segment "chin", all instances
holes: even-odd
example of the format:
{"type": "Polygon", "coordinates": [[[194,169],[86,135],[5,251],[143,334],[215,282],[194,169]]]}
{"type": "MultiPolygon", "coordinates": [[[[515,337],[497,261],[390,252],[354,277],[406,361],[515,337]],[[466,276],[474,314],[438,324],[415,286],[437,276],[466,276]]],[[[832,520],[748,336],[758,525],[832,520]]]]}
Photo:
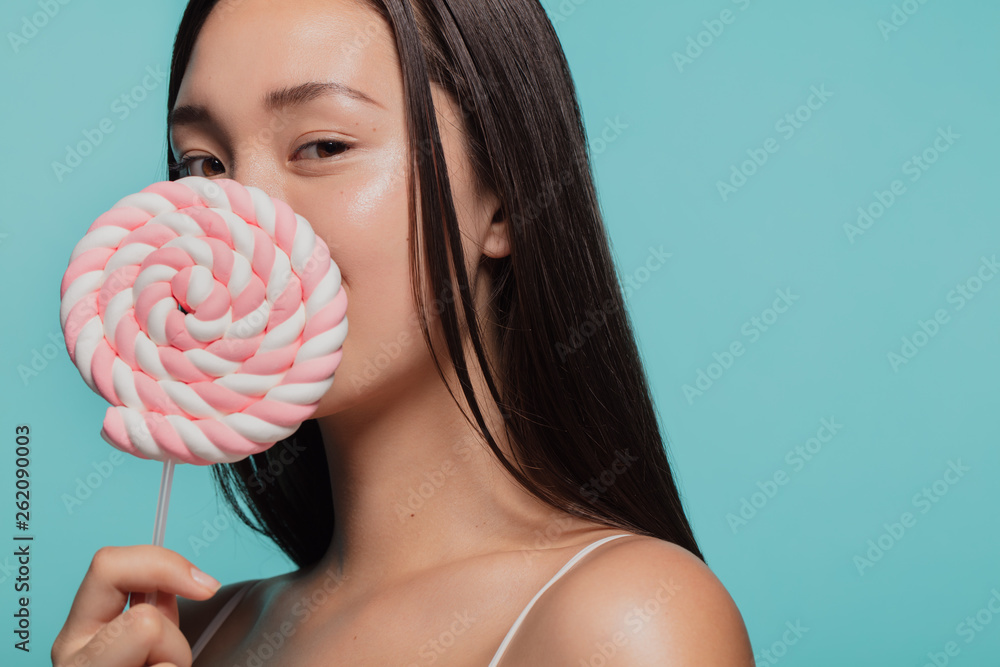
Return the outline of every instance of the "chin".
{"type": "Polygon", "coordinates": [[[329,416],[346,411],[371,400],[375,397],[384,393],[387,388],[397,384],[385,374],[380,374],[376,377],[368,377],[353,368],[346,366],[337,370],[334,376],[334,380],[329,390],[321,398],[313,415],[313,419],[329,416]]]}
{"type": "Polygon", "coordinates": [[[342,376],[335,374],[333,384],[320,400],[312,417],[314,419],[330,416],[346,410],[360,402],[362,395],[368,393],[364,390],[360,391],[352,389],[350,383],[346,381],[348,377],[346,373],[342,376]]]}

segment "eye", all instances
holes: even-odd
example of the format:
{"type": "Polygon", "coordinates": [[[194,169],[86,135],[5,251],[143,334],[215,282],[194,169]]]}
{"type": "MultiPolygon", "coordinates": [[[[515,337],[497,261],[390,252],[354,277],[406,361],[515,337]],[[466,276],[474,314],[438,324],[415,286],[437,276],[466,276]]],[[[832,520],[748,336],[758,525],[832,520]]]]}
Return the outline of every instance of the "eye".
{"type": "MultiPolygon", "coordinates": [[[[195,175],[208,178],[225,172],[225,167],[219,159],[212,156],[183,156],[178,162],[170,162],[168,166],[171,171],[179,172],[180,176],[195,175]],[[196,164],[202,164],[202,171],[190,168],[196,164]]],[[[306,152],[300,159],[324,159],[338,155],[349,149],[349,145],[341,141],[329,139],[311,142],[304,144],[297,149],[295,155],[306,152]],[[308,155],[309,151],[315,155],[308,155]]]]}
{"type": "Polygon", "coordinates": [[[316,154],[315,158],[309,157],[305,159],[323,159],[344,152],[351,147],[343,142],[330,139],[325,139],[308,143],[301,146],[296,150],[296,155],[306,149],[316,149],[316,154]]]}
{"type": "Polygon", "coordinates": [[[180,172],[180,176],[197,175],[195,176],[210,177],[216,175],[225,171],[225,167],[217,158],[210,156],[184,156],[177,162],[170,162],[169,167],[170,171],[180,172]],[[204,160],[206,164],[210,165],[210,169],[218,169],[217,173],[199,173],[196,169],[193,173],[190,169],[191,165],[198,162],[200,160],[204,160]]]}

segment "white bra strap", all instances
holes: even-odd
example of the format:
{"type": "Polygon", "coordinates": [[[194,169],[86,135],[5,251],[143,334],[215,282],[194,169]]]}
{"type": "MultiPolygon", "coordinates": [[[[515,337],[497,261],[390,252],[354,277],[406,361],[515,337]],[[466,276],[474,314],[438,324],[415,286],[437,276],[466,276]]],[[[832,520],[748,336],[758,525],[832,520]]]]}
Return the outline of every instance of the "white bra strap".
{"type": "Polygon", "coordinates": [[[255,582],[251,581],[243,585],[226,603],[206,627],[192,648],[192,662],[195,660],[216,632],[221,626],[255,582]]]}
{"type": "Polygon", "coordinates": [[[528,613],[535,603],[548,588],[564,574],[591,551],[604,543],[620,537],[632,536],[632,534],[617,534],[596,541],[584,548],[572,558],[537,592],[517,618],[504,638],[497,652],[489,664],[489,667],[495,667],[513,638],[517,630],[528,613]]]}

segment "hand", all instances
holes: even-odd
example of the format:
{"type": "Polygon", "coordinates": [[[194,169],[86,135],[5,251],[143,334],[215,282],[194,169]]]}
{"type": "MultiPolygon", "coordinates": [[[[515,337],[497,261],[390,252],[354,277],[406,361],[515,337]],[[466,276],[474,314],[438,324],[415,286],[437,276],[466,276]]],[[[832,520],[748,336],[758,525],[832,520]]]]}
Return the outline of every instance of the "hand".
{"type": "Polygon", "coordinates": [[[180,630],[176,594],[196,601],[211,598],[219,587],[218,582],[194,568],[206,583],[199,583],[192,574],[193,565],[178,553],[152,544],[120,547],[106,546],[97,551],[75,597],[65,624],[56,638],[51,651],[53,667],[146,667],[192,667],[191,647],[180,630]],[[155,605],[145,602],[143,593],[157,592],[155,605]],[[124,610],[131,593],[133,605],[124,610]]]}

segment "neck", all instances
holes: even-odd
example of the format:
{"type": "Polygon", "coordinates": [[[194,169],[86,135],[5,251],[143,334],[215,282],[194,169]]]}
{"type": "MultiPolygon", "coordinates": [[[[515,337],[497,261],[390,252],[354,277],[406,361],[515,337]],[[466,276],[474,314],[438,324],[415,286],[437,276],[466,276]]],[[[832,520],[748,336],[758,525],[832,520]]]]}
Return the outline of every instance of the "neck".
{"type": "MultiPolygon", "coordinates": [[[[327,453],[335,514],[335,527],[329,550],[320,564],[322,571],[337,573],[337,579],[357,583],[364,588],[392,579],[398,579],[435,566],[494,551],[531,547],[531,528],[551,523],[555,511],[522,488],[501,465],[475,427],[468,423],[433,369],[423,389],[401,388],[389,396],[318,419],[327,453]]],[[[509,444],[503,437],[502,423],[493,401],[480,399],[480,409],[501,449],[510,458],[509,444]]],[[[466,405],[461,393],[456,389],[459,400],[466,405]]]]}

